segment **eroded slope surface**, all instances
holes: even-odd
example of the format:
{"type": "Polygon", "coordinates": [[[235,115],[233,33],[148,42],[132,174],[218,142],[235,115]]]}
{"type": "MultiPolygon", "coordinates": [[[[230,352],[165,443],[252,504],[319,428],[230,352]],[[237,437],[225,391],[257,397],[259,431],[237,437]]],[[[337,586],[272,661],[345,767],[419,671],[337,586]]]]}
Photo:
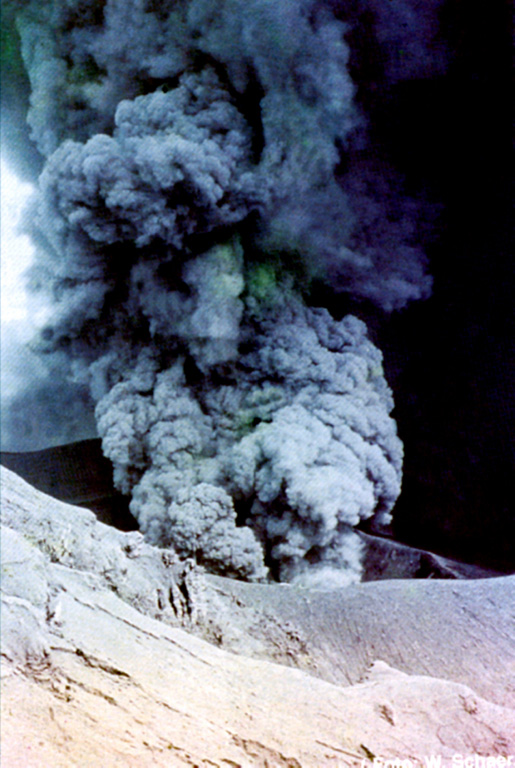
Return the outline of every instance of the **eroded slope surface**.
{"type": "Polygon", "coordinates": [[[513,655],[509,658],[509,605],[491,633],[485,633],[492,607],[509,596],[510,578],[481,581],[482,594],[472,592],[479,583],[441,582],[432,597],[422,593],[423,582],[404,584],[397,582],[329,592],[247,584],[210,578],[145,542],[137,532],[122,533],[97,522],[92,513],[56,501],[34,490],[8,470],[2,470],[2,721],[3,761],[6,766],[213,766],[284,766],[359,765],[374,755],[422,760],[429,753],[450,759],[453,754],[507,755],[515,751],[515,712],[513,708],[513,655]],[[395,621],[408,625],[417,594],[419,602],[437,615],[432,630],[443,632],[437,609],[444,604],[450,620],[448,636],[441,637],[441,656],[456,660],[453,674],[436,659],[436,644],[428,642],[429,625],[421,625],[416,614],[409,631],[380,643],[382,617],[396,605],[395,621]],[[489,663],[496,653],[504,667],[504,680],[489,663]]]}

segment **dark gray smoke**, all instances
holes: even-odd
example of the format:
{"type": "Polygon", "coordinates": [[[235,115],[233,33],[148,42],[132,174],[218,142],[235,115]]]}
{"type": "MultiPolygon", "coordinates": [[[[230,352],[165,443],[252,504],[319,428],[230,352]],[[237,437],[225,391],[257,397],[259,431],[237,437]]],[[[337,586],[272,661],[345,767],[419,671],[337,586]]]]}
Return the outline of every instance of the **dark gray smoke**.
{"type": "Polygon", "coordinates": [[[393,406],[378,350],[368,341],[364,324],[352,315],[335,321],[326,309],[309,306],[313,283],[391,311],[430,293],[424,258],[416,242],[417,206],[399,196],[400,182],[369,150],[367,121],[352,81],[349,42],[363,23],[374,36],[370,51],[393,50],[400,27],[418,29],[402,54],[385,55],[381,77],[394,81],[423,71],[430,64],[437,4],[429,4],[416,23],[413,3],[339,3],[308,0],[177,0],[37,1],[5,4],[15,15],[32,94],[28,118],[33,140],[45,161],[28,221],[39,255],[33,278],[48,294],[55,312],[39,343],[43,352],[65,354],[75,379],[90,386],[106,455],[113,461],[116,486],[132,496],[131,509],[152,541],[172,546],[216,571],[260,580],[269,572],[280,580],[326,580],[329,570],[339,583],[360,576],[359,540],[351,528],[365,518],[386,522],[400,490],[402,450],[390,412],[393,406]]]}

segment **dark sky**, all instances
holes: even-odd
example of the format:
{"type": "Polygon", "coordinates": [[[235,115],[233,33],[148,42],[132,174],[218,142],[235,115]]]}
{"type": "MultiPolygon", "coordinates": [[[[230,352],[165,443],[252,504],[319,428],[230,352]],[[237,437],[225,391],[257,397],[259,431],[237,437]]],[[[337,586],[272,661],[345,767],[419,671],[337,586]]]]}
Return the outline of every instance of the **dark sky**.
{"type": "Polygon", "coordinates": [[[429,80],[407,82],[386,93],[378,106],[374,123],[378,136],[413,191],[424,190],[444,207],[434,231],[435,240],[428,250],[434,282],[434,297],[393,316],[381,332],[380,348],[385,352],[387,375],[395,390],[396,418],[406,449],[403,491],[395,509],[394,530],[406,540],[453,553],[481,563],[514,568],[515,508],[513,498],[515,422],[514,275],[512,242],[513,214],[512,131],[513,127],[512,4],[495,3],[481,9],[469,3],[448,2],[444,10],[453,58],[446,74],[429,80]]]}

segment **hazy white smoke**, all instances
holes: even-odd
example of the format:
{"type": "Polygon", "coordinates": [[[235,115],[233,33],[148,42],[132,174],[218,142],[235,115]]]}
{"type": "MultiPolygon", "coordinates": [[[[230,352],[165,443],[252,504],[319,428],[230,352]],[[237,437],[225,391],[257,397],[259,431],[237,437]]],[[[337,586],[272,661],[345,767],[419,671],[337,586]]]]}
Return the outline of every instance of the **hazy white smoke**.
{"type": "Polygon", "coordinates": [[[20,182],[10,166],[2,158],[1,169],[1,321],[0,365],[1,387],[0,431],[2,450],[13,451],[35,450],[96,435],[91,405],[87,392],[68,382],[64,371],[57,361],[49,368],[48,361],[31,350],[30,342],[48,319],[51,310],[46,302],[42,302],[26,291],[26,274],[34,260],[34,247],[29,238],[20,232],[23,210],[34,189],[33,185],[20,182]],[[63,413],[63,401],[69,404],[63,413]]]}

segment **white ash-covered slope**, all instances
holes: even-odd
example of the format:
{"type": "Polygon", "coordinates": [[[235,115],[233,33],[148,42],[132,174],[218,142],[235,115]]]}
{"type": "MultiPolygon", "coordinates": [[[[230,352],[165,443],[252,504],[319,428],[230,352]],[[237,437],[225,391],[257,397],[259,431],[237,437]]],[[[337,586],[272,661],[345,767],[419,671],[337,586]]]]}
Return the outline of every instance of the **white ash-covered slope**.
{"type": "MultiPolygon", "coordinates": [[[[346,603],[346,589],[328,593],[285,586],[252,585],[218,578],[211,584],[200,573],[183,575],[179,566],[133,533],[120,533],[97,522],[91,513],[56,501],[36,491],[7,470],[2,470],[2,758],[8,766],[99,766],[222,765],[312,767],[329,764],[358,765],[372,755],[421,761],[426,754],[439,754],[448,762],[453,754],[510,755],[515,749],[515,710],[478,695],[474,687],[439,678],[437,658],[432,676],[397,672],[381,660],[354,686],[323,681],[315,674],[322,657],[322,643],[300,646],[295,637],[295,606],[305,598],[319,605],[332,595],[347,623],[359,618],[354,599],[346,603]],[[209,634],[209,611],[219,618],[218,643],[224,635],[244,644],[250,620],[260,619],[261,642],[249,635],[246,652],[237,656],[191,634],[209,634]],[[259,590],[275,595],[285,615],[282,627],[266,627],[267,614],[260,605],[259,590]],[[273,657],[282,641],[285,657],[306,671],[248,656],[273,657]],[[223,590],[238,586],[242,591],[239,596],[223,590]]],[[[476,651],[485,615],[477,604],[467,614],[466,632],[476,633],[476,651]]],[[[484,605],[502,595],[507,579],[482,581],[484,605]]],[[[463,654],[463,636],[456,633],[446,639],[440,655],[463,654]]],[[[409,636],[405,656],[420,665],[425,650],[409,636]]],[[[458,592],[470,584],[442,582],[440,587],[458,592]]],[[[398,598],[385,581],[381,602],[398,598]]],[[[327,624],[322,627],[332,645],[340,643],[327,624]]],[[[462,663],[472,676],[474,661],[470,655],[462,663]]],[[[447,595],[441,595],[441,611],[448,612],[447,595]]],[[[510,659],[505,657],[505,674],[510,668],[510,659]]],[[[477,681],[485,671],[477,665],[477,681]]],[[[412,582],[414,591],[425,585],[412,582]]]]}

